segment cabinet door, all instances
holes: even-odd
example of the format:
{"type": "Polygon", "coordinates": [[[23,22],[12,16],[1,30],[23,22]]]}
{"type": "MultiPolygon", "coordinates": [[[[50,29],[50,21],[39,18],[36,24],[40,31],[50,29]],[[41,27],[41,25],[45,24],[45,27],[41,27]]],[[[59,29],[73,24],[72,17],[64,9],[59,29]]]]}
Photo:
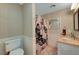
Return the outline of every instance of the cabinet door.
{"type": "Polygon", "coordinates": [[[58,43],[58,54],[61,55],[79,55],[79,47],[77,46],[70,45],[61,43],[58,43]]]}

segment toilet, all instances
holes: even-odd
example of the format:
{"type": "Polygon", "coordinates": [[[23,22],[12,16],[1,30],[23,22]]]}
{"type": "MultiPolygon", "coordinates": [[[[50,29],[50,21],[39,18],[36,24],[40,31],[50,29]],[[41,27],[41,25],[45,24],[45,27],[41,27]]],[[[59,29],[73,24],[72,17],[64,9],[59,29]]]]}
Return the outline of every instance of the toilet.
{"type": "Polygon", "coordinates": [[[16,49],[10,52],[9,55],[23,55],[24,53],[23,49],[21,48],[17,48],[19,49],[16,49]]]}
{"type": "Polygon", "coordinates": [[[21,47],[21,39],[12,39],[14,40],[9,40],[5,41],[5,50],[7,55],[24,55],[24,51],[21,47]]]}

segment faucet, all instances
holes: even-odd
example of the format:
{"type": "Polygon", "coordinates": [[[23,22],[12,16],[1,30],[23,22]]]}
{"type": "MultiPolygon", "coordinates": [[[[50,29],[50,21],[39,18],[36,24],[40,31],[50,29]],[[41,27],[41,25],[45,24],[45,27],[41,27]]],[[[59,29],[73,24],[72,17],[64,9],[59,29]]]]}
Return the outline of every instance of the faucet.
{"type": "Polygon", "coordinates": [[[75,36],[74,32],[71,32],[71,39],[72,37],[75,41],[76,36],[75,36]]]}

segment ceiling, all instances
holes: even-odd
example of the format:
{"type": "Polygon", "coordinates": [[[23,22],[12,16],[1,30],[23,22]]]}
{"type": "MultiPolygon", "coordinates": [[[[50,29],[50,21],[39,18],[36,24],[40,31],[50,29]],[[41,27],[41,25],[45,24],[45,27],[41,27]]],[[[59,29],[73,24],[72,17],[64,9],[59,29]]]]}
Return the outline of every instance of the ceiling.
{"type": "Polygon", "coordinates": [[[48,13],[55,12],[59,10],[66,9],[64,8],[69,8],[71,5],[71,3],[40,3],[36,4],[36,14],[43,15],[48,13]],[[57,5],[55,7],[50,5],[57,5]]]}

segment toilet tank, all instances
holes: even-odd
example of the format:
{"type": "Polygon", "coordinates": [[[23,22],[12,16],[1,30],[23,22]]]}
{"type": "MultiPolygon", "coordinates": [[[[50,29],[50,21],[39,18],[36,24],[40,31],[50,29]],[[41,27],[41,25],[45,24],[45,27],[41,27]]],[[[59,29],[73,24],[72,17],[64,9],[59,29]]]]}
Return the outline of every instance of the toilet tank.
{"type": "Polygon", "coordinates": [[[5,41],[5,51],[8,52],[18,48],[21,46],[21,39],[11,39],[13,40],[9,40],[5,41]]]}

